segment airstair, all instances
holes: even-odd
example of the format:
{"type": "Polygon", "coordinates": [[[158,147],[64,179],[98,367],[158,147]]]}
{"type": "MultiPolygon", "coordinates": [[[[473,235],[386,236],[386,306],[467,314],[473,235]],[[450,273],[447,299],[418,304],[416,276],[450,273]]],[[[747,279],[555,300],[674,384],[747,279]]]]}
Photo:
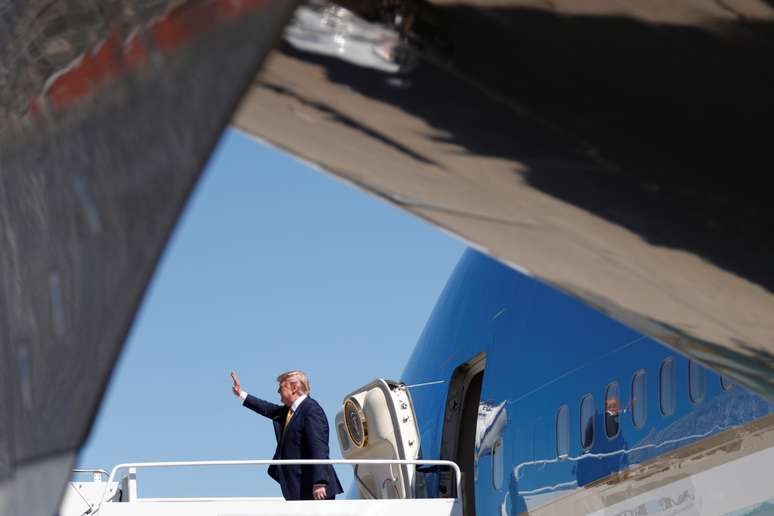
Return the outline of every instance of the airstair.
{"type": "Polygon", "coordinates": [[[94,474],[90,482],[70,482],[60,509],[60,516],[268,516],[311,516],[315,515],[342,516],[462,516],[462,504],[459,498],[461,477],[459,468],[454,462],[441,460],[410,460],[344,459],[308,460],[250,460],[128,463],[115,466],[110,473],[100,470],[75,470],[79,473],[88,472],[94,474]],[[256,466],[273,464],[279,465],[342,464],[374,468],[378,466],[387,468],[446,467],[454,472],[457,497],[428,499],[408,497],[349,500],[343,499],[320,501],[286,501],[280,498],[138,498],[137,471],[141,469],[220,466],[256,466]]]}
{"type": "Polygon", "coordinates": [[[346,395],[335,419],[335,426],[343,459],[256,460],[178,462],[151,462],[116,465],[109,474],[102,470],[80,470],[79,473],[93,473],[91,482],[69,482],[59,516],[254,516],[272,515],[299,516],[303,515],[428,516],[462,516],[460,468],[454,462],[443,460],[420,460],[420,433],[408,387],[399,382],[377,379],[346,395]],[[311,464],[352,465],[359,499],[343,499],[320,501],[286,501],[280,498],[178,498],[152,499],[138,497],[137,470],[153,468],[265,466],[272,465],[311,464]],[[428,475],[433,476],[447,488],[436,491],[455,494],[453,498],[427,498],[428,475]],[[450,484],[452,472],[455,484],[450,484]]]}

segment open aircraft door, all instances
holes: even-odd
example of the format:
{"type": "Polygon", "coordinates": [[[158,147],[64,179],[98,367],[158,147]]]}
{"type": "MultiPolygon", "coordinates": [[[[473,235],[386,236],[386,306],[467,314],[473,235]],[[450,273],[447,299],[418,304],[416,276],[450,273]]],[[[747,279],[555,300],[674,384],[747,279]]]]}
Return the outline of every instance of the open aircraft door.
{"type": "MultiPolygon", "coordinates": [[[[408,390],[403,383],[377,379],[344,397],[342,409],[336,415],[336,428],[343,457],[347,459],[394,459],[413,460],[419,457],[420,438],[412,401],[408,390]]],[[[367,499],[398,498],[414,498],[415,465],[360,464],[353,467],[355,479],[361,498],[367,499]]]]}

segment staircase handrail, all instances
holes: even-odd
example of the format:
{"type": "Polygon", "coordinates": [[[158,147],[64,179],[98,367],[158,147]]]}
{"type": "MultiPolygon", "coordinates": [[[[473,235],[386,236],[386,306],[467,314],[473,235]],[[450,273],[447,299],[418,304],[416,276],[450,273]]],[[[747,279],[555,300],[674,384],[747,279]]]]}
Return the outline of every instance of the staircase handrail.
{"type": "Polygon", "coordinates": [[[109,488],[115,480],[118,471],[128,469],[183,467],[232,466],[267,465],[330,465],[344,464],[355,465],[366,465],[370,464],[379,465],[414,465],[447,466],[453,469],[455,473],[456,497],[458,502],[461,502],[461,472],[458,465],[454,461],[444,460],[402,459],[249,459],[245,460],[221,460],[187,461],[146,462],[124,463],[118,464],[112,468],[99,503],[94,513],[98,512],[106,500],[109,488]]]}

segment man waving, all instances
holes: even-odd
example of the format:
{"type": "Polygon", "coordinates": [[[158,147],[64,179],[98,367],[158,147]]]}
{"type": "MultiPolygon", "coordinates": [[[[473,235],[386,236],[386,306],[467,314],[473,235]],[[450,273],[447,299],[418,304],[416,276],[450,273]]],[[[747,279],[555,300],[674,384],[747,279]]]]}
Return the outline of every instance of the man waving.
{"type": "MultiPolygon", "coordinates": [[[[309,396],[310,392],[309,382],[305,373],[296,370],[283,373],[277,378],[282,405],[277,405],[255,397],[242,390],[239,380],[235,373],[231,372],[233,393],[241,399],[244,406],[272,420],[278,444],[273,459],[329,459],[329,428],[327,418],[321,406],[309,396]]],[[[334,499],[337,494],[344,492],[332,465],[273,465],[268,468],[268,474],[280,484],[283,495],[286,500],[317,500],[334,499]]]]}

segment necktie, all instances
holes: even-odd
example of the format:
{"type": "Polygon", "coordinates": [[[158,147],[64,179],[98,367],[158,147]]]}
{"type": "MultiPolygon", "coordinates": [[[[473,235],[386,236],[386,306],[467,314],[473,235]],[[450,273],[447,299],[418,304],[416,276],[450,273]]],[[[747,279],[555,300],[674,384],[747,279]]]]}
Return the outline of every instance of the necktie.
{"type": "Polygon", "coordinates": [[[287,427],[287,426],[291,419],[293,415],[293,410],[291,409],[289,409],[286,415],[284,426],[283,428],[287,427]]]}

